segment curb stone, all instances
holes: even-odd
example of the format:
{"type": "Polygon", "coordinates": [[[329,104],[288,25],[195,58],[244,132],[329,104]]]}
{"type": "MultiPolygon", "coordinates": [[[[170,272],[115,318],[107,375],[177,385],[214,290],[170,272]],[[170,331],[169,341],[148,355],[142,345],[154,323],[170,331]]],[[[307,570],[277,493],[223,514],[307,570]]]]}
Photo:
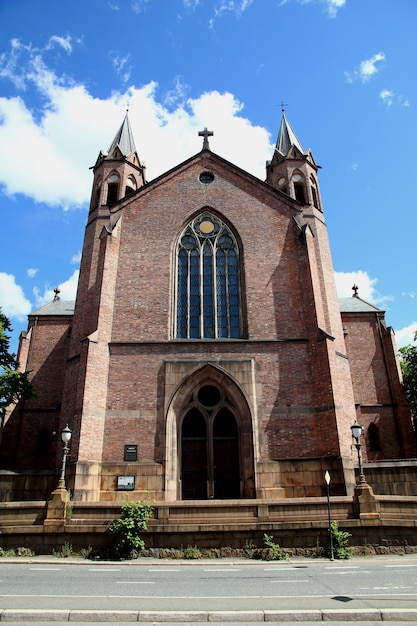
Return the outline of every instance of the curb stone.
{"type": "Polygon", "coordinates": [[[356,621],[367,622],[388,622],[403,623],[410,622],[417,623],[417,609],[375,609],[305,610],[291,610],[273,611],[269,610],[241,611],[156,611],[102,610],[76,610],[12,609],[0,609],[0,622],[30,622],[39,624],[45,622],[110,622],[131,623],[135,622],[160,623],[190,623],[213,622],[222,623],[245,622],[259,623],[266,622],[301,622],[305,623],[318,622],[352,622],[356,621]]]}
{"type": "Polygon", "coordinates": [[[264,610],[264,622],[286,622],[290,621],[299,622],[322,622],[322,611],[319,609],[314,609],[310,610],[264,610]]]}

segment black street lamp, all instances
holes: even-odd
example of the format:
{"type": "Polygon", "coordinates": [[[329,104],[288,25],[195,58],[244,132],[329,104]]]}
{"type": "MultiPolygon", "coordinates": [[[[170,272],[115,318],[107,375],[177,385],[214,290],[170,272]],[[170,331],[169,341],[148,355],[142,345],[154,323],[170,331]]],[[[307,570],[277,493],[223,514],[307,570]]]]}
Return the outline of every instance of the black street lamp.
{"type": "Polygon", "coordinates": [[[363,433],[363,428],[355,419],[355,423],[351,427],[352,435],[355,440],[355,446],[357,450],[358,455],[359,475],[359,483],[366,483],[364,472],[363,473],[362,461],[361,446],[360,439],[363,433]]]}
{"type": "Polygon", "coordinates": [[[69,452],[69,443],[72,436],[72,432],[67,423],[65,427],[61,432],[61,437],[63,444],[63,458],[62,462],[61,473],[58,485],[58,489],[66,489],[65,481],[65,477],[66,463],[69,452]]]}

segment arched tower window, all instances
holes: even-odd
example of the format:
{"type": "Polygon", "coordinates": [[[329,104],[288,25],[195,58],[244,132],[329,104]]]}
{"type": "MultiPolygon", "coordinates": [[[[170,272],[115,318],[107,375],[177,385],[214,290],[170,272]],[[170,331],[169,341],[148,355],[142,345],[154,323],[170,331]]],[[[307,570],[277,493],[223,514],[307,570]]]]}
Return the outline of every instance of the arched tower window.
{"type": "Polygon", "coordinates": [[[177,251],[176,318],[176,338],[241,338],[241,312],[238,245],[230,229],[219,219],[206,212],[188,224],[179,239],[177,251]]]}
{"type": "Polygon", "coordinates": [[[137,187],[136,182],[133,176],[129,176],[126,182],[125,191],[125,196],[126,196],[136,190],[137,187]]]}
{"type": "Polygon", "coordinates": [[[109,177],[108,182],[107,201],[107,205],[111,205],[118,200],[119,184],[119,176],[116,174],[114,174],[109,177]]]}
{"type": "Polygon", "coordinates": [[[313,204],[316,208],[320,209],[317,187],[315,179],[311,175],[310,179],[311,189],[313,204]]]}
{"type": "Polygon", "coordinates": [[[295,198],[303,204],[306,204],[306,198],[304,180],[303,176],[299,173],[295,173],[292,178],[294,187],[295,198]]]}

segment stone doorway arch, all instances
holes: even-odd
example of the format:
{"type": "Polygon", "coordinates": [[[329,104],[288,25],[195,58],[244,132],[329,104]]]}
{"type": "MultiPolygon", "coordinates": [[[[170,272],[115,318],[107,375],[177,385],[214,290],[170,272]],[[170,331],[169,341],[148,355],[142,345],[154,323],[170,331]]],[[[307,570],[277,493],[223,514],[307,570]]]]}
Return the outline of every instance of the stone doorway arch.
{"type": "Polygon", "coordinates": [[[190,373],[180,384],[172,396],[167,413],[166,446],[166,495],[168,500],[255,498],[253,431],[251,412],[244,393],[235,380],[223,370],[210,364],[190,373]]]}

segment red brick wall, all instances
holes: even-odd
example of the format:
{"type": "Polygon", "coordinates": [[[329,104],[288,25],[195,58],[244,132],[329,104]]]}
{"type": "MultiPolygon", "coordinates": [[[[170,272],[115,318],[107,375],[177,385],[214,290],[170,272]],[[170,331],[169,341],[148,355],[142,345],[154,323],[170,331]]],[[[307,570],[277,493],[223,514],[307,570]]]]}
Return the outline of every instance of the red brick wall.
{"type": "Polygon", "coordinates": [[[43,469],[54,468],[56,450],[62,448],[59,432],[59,418],[61,409],[62,391],[69,340],[69,329],[71,322],[71,317],[62,316],[58,317],[40,316],[29,320],[30,340],[25,368],[30,371],[30,378],[34,386],[36,397],[21,402],[12,413],[4,427],[0,454],[2,467],[39,468],[43,469]],[[37,441],[38,433],[45,428],[48,435],[47,455],[41,458],[37,452],[37,441]],[[54,431],[58,432],[58,436],[53,436],[54,431]]]}

